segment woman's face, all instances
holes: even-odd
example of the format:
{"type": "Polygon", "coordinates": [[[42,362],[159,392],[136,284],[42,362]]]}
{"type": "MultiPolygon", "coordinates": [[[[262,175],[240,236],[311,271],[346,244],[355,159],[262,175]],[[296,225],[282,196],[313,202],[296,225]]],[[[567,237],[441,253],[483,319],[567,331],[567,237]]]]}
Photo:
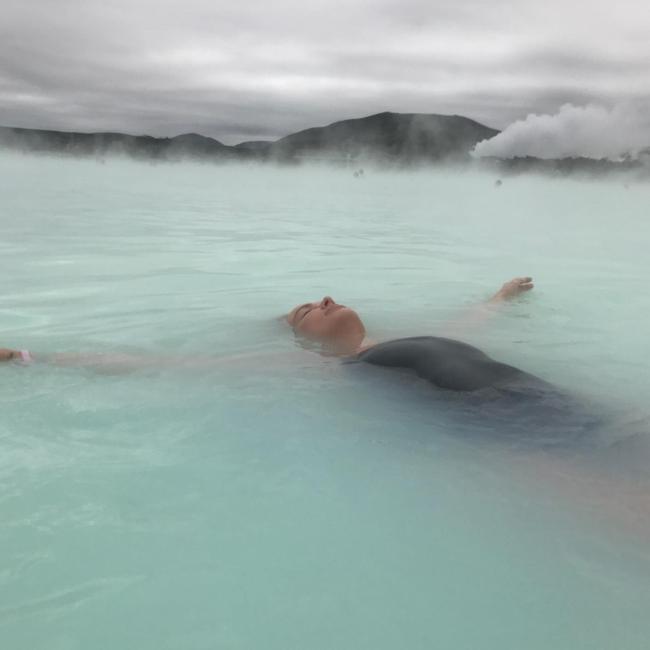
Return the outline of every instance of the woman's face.
{"type": "Polygon", "coordinates": [[[358,315],[353,309],[337,303],[329,296],[325,296],[321,301],[305,303],[294,308],[287,316],[287,320],[296,333],[310,339],[326,342],[331,342],[344,339],[356,338],[360,335],[362,340],[365,333],[365,329],[358,315]]]}

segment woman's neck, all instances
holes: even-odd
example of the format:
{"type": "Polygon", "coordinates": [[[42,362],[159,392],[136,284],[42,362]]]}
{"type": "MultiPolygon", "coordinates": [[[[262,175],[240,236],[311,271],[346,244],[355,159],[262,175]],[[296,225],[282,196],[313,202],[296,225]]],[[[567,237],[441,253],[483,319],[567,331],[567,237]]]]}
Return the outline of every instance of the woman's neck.
{"type": "Polygon", "coordinates": [[[323,352],[329,355],[345,357],[349,356],[353,356],[362,352],[374,346],[376,343],[364,337],[360,340],[344,341],[340,341],[323,345],[323,352]]]}

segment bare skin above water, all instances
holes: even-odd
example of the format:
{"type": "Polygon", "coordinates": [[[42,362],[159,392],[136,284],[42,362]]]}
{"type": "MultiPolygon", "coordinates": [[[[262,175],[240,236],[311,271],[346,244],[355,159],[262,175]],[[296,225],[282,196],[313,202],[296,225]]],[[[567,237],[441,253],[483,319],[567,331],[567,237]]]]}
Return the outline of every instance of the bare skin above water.
{"type": "MultiPolygon", "coordinates": [[[[350,356],[369,349],[377,343],[367,337],[366,329],[358,313],[350,307],[338,303],[328,295],[319,301],[307,302],[293,308],[286,316],[286,320],[296,334],[322,345],[323,349],[329,354],[343,357],[350,356]]],[[[181,359],[144,357],[124,354],[110,355],[101,354],[57,353],[41,355],[10,348],[0,348],[0,362],[24,362],[28,360],[40,361],[56,365],[94,367],[108,366],[128,368],[166,366],[177,364],[183,366],[218,364],[223,361],[217,357],[213,359],[202,357],[194,360],[186,357],[181,359]]],[[[517,277],[505,283],[485,304],[497,305],[531,290],[534,286],[530,277],[517,277]]],[[[486,315],[477,311],[467,316],[468,320],[479,320],[486,315]]]]}

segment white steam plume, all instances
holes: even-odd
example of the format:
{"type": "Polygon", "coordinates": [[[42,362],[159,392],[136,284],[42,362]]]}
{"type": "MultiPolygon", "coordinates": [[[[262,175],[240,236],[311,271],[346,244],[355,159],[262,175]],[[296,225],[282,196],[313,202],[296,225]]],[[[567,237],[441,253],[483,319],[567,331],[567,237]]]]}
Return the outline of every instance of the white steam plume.
{"type": "Polygon", "coordinates": [[[514,122],[493,138],[478,142],[471,154],[476,157],[493,156],[504,158],[530,156],[545,158],[587,157],[592,158],[618,158],[624,154],[634,154],[650,145],[650,125],[632,105],[618,105],[611,109],[592,104],[580,107],[565,103],[555,115],[530,114],[523,120],[514,122]]]}

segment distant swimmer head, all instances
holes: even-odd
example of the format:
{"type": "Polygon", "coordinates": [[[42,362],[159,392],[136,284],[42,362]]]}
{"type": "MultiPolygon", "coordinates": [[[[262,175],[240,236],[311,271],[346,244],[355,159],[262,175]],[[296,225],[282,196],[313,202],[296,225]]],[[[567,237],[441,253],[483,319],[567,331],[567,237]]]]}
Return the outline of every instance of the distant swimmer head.
{"type": "Polygon", "coordinates": [[[287,316],[287,321],[297,335],[304,338],[322,343],[329,351],[339,354],[348,354],[357,350],[365,337],[365,328],[358,314],[352,309],[344,305],[336,303],[330,296],[325,296],[320,301],[304,303],[291,310],[287,316]]]}

